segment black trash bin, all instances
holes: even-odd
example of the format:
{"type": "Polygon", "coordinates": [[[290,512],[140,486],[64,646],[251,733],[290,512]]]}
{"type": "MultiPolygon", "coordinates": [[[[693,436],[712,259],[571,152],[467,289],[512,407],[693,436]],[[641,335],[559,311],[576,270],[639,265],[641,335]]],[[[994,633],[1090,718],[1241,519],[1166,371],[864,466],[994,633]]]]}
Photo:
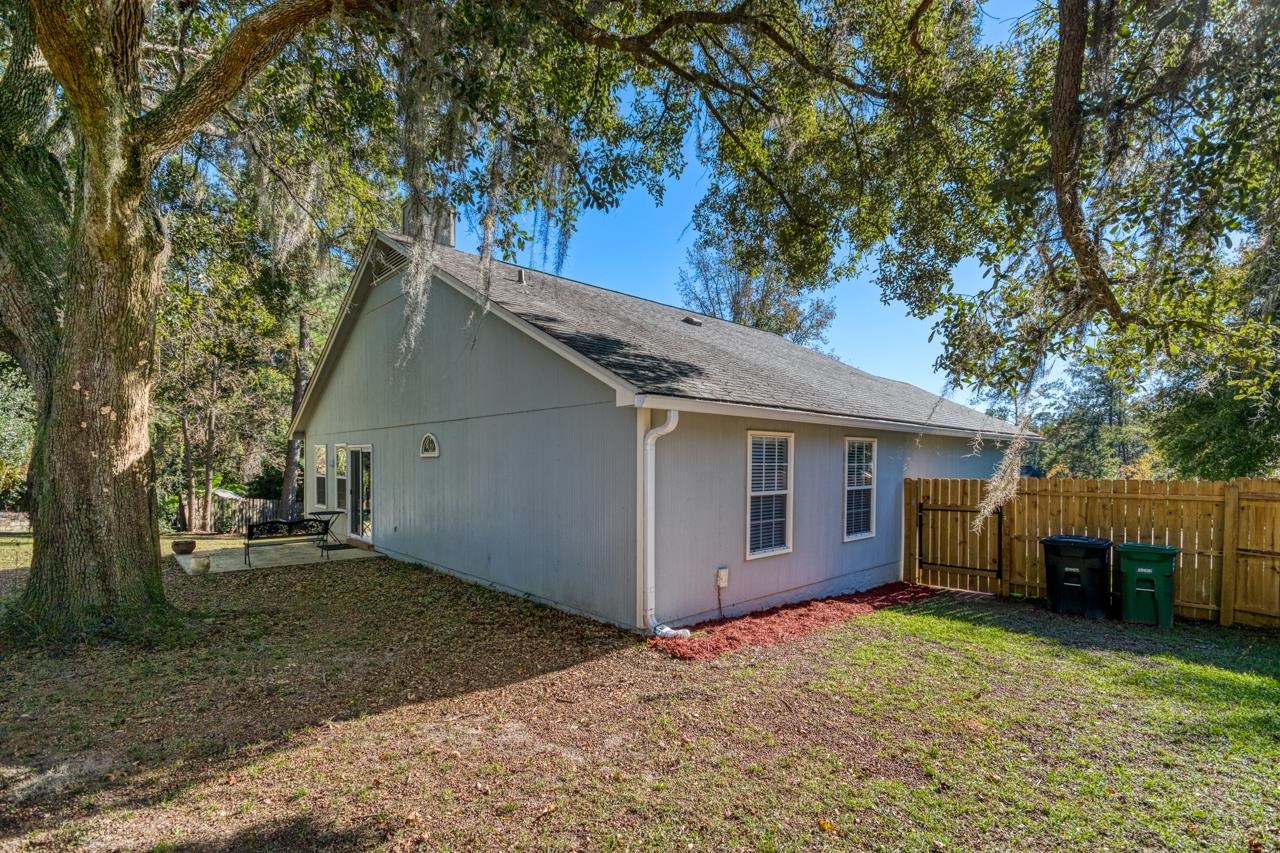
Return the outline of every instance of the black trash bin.
{"type": "Polygon", "coordinates": [[[1086,616],[1092,619],[1106,619],[1110,604],[1110,578],[1108,555],[1112,543],[1106,539],[1084,536],[1058,535],[1042,538],[1040,542],[1044,548],[1047,590],[1050,607],[1054,612],[1086,616]]]}

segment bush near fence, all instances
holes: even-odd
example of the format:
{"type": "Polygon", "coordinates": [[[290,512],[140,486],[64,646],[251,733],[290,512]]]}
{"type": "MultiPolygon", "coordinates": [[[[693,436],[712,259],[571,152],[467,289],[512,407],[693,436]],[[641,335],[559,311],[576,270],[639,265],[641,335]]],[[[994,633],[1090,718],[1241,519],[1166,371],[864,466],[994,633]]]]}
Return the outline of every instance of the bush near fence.
{"type": "Polygon", "coordinates": [[[988,520],[977,532],[970,527],[976,516],[963,510],[976,508],[988,486],[987,480],[907,479],[904,483],[904,578],[932,586],[1035,598],[1045,595],[1042,537],[1057,534],[1098,536],[1113,540],[1171,545],[1181,549],[1175,579],[1175,614],[1187,618],[1280,627],[1280,480],[1242,479],[1227,481],[1177,481],[1021,479],[1014,499],[1003,507],[1003,536],[997,536],[994,520],[988,520]],[[944,510],[919,514],[920,503],[944,510]],[[994,571],[998,558],[1003,570],[998,579],[994,571]]]}

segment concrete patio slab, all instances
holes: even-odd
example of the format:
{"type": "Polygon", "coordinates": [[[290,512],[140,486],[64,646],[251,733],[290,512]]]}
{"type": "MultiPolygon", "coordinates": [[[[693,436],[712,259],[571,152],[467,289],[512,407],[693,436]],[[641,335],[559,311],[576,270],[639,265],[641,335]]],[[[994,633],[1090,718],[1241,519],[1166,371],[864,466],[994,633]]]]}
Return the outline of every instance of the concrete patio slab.
{"type": "MultiPolygon", "coordinates": [[[[261,568],[271,568],[320,563],[325,561],[325,554],[313,543],[299,542],[252,549],[252,567],[244,563],[243,545],[201,551],[188,555],[175,555],[179,564],[188,575],[196,574],[195,561],[204,558],[210,560],[209,573],[214,574],[261,568]]],[[[328,551],[328,561],[340,561],[370,559],[380,556],[377,552],[354,547],[328,551]]]]}

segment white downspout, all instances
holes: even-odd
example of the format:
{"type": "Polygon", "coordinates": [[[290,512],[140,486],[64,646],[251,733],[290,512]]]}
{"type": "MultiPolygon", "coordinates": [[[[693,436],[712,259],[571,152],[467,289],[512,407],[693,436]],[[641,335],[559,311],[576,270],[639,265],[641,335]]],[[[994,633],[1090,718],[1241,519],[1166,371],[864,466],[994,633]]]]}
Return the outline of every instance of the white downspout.
{"type": "Polygon", "coordinates": [[[660,637],[689,637],[689,630],[675,630],[665,625],[659,625],[656,620],[656,446],[658,439],[672,432],[679,423],[679,411],[670,408],[664,423],[647,431],[644,435],[643,444],[644,480],[644,536],[643,551],[644,573],[644,622],[650,633],[660,637]]]}

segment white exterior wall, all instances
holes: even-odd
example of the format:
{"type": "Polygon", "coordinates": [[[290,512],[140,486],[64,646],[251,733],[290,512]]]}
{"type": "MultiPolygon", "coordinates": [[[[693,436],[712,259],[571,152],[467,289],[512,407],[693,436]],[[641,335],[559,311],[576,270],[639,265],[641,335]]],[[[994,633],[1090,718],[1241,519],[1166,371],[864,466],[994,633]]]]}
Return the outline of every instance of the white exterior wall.
{"type": "MultiPolygon", "coordinates": [[[[729,585],[722,593],[725,614],[734,614],[789,601],[865,589],[901,578],[903,478],[908,477],[990,477],[1001,455],[990,441],[977,452],[966,439],[683,413],[677,429],[657,443],[656,611],[660,623],[687,624],[718,616],[715,576],[718,567],[729,568],[729,585]],[[747,560],[747,431],[793,432],[792,551],[747,560]],[[845,437],[876,438],[875,536],[844,543],[845,437]]],[[[653,413],[653,423],[661,423],[663,411],[653,413]]]]}
{"type": "MultiPolygon", "coordinates": [[[[373,546],[384,554],[429,564],[471,580],[527,595],[613,623],[635,624],[635,411],[616,406],[614,391],[495,315],[481,315],[473,302],[441,281],[432,286],[426,323],[406,364],[397,366],[404,322],[399,276],[372,289],[343,349],[330,355],[333,373],[321,389],[305,425],[306,510],[314,510],[314,446],[328,445],[328,508],[335,505],[334,453],[336,443],[373,445],[373,546]],[[439,458],[419,458],[420,440],[429,431],[439,440],[439,458]]],[[[345,535],[345,517],[337,529],[345,535]]]]}

